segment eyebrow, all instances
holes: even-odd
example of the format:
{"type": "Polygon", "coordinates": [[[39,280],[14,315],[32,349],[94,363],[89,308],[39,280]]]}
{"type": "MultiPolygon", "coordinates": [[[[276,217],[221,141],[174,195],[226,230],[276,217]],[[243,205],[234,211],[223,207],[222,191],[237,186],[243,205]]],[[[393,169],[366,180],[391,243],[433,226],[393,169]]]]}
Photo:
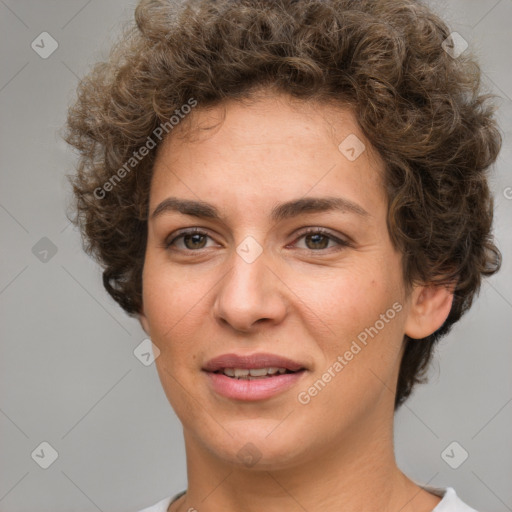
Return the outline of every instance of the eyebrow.
{"type": "MultiPolygon", "coordinates": [[[[369,213],[359,205],[345,198],[328,196],[330,197],[305,197],[277,204],[271,210],[271,220],[276,222],[295,217],[304,214],[309,214],[322,212],[339,211],[346,213],[353,213],[363,217],[369,216],[369,213]]],[[[169,212],[175,212],[199,218],[205,218],[219,220],[224,220],[218,209],[211,204],[206,202],[179,198],[175,197],[168,197],[157,206],[151,215],[152,219],[169,212]]]]}

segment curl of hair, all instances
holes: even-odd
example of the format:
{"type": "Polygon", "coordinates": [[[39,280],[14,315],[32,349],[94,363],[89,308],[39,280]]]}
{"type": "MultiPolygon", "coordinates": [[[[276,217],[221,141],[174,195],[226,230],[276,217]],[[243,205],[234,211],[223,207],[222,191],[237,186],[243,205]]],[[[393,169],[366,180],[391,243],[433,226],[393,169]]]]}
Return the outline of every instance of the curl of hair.
{"type": "Polygon", "coordinates": [[[452,310],[442,327],[422,341],[405,337],[405,349],[398,378],[395,409],[406,400],[416,382],[423,382],[435,344],[469,308],[484,276],[490,276],[500,268],[500,254],[491,237],[493,205],[487,182],[488,169],[496,159],[502,143],[489,94],[480,94],[480,69],[469,49],[455,60],[441,46],[450,33],[444,21],[418,0],[187,0],[143,0],[135,10],[135,24],[127,26],[105,62],[98,63],[79,85],[76,102],[69,109],[65,140],[79,151],[78,167],[72,178],[75,202],[73,222],[80,227],[85,248],[102,266],[104,287],[128,314],[136,315],[142,307],[142,273],[146,243],[149,188],[156,149],[136,162],[130,160],[151,134],[193,97],[200,107],[214,106],[228,99],[247,100],[258,90],[275,90],[306,101],[333,102],[352,107],[362,131],[386,163],[385,180],[389,202],[387,224],[394,245],[402,251],[404,282],[455,286],[452,310]],[[123,174],[119,170],[129,162],[134,165],[123,174]]]}

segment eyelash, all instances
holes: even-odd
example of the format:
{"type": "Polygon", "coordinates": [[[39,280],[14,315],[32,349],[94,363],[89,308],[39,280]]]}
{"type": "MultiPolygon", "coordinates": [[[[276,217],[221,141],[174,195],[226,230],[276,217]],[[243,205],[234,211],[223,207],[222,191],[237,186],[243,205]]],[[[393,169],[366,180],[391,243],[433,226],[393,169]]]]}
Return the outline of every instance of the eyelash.
{"type": "MultiPolygon", "coordinates": [[[[328,251],[331,252],[332,249],[339,250],[346,247],[350,247],[353,245],[346,240],[343,240],[335,236],[329,231],[323,228],[310,227],[299,233],[294,243],[300,239],[310,234],[320,234],[337,243],[339,247],[320,249],[316,250],[312,249],[302,249],[308,252],[317,254],[328,251]]],[[[198,228],[192,228],[180,232],[169,241],[165,241],[162,248],[169,249],[179,239],[185,236],[198,234],[211,238],[207,233],[198,228]]],[[[189,249],[176,249],[179,251],[190,252],[200,252],[202,249],[193,250],[189,249]]]]}

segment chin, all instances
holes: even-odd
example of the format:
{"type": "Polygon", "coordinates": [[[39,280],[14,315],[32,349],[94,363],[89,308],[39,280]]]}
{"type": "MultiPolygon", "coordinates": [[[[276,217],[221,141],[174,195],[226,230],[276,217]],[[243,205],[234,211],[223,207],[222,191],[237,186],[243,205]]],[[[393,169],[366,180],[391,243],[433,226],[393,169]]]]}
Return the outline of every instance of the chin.
{"type": "Polygon", "coordinates": [[[286,426],[278,421],[252,419],[248,420],[231,422],[227,421],[223,423],[227,432],[222,435],[217,435],[218,428],[201,433],[196,431],[195,438],[201,438],[201,444],[216,458],[227,464],[254,471],[263,470],[280,470],[289,468],[306,460],[311,448],[304,442],[312,437],[306,433],[301,434],[292,430],[290,424],[286,426]]]}

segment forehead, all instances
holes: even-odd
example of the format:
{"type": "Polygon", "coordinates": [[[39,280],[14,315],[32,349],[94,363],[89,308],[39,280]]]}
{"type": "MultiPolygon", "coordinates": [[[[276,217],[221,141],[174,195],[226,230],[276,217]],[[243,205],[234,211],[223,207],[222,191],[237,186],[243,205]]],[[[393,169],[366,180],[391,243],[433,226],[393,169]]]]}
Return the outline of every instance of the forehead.
{"type": "Polygon", "coordinates": [[[291,197],[302,196],[314,189],[315,195],[339,192],[349,199],[370,203],[383,195],[384,189],[382,179],[384,164],[361,131],[351,110],[342,106],[294,100],[286,96],[273,95],[249,102],[229,101],[209,109],[197,107],[184,122],[183,129],[171,133],[162,143],[155,163],[151,191],[150,208],[171,192],[192,199],[213,197],[229,201],[269,198],[286,195],[291,197]]]}

